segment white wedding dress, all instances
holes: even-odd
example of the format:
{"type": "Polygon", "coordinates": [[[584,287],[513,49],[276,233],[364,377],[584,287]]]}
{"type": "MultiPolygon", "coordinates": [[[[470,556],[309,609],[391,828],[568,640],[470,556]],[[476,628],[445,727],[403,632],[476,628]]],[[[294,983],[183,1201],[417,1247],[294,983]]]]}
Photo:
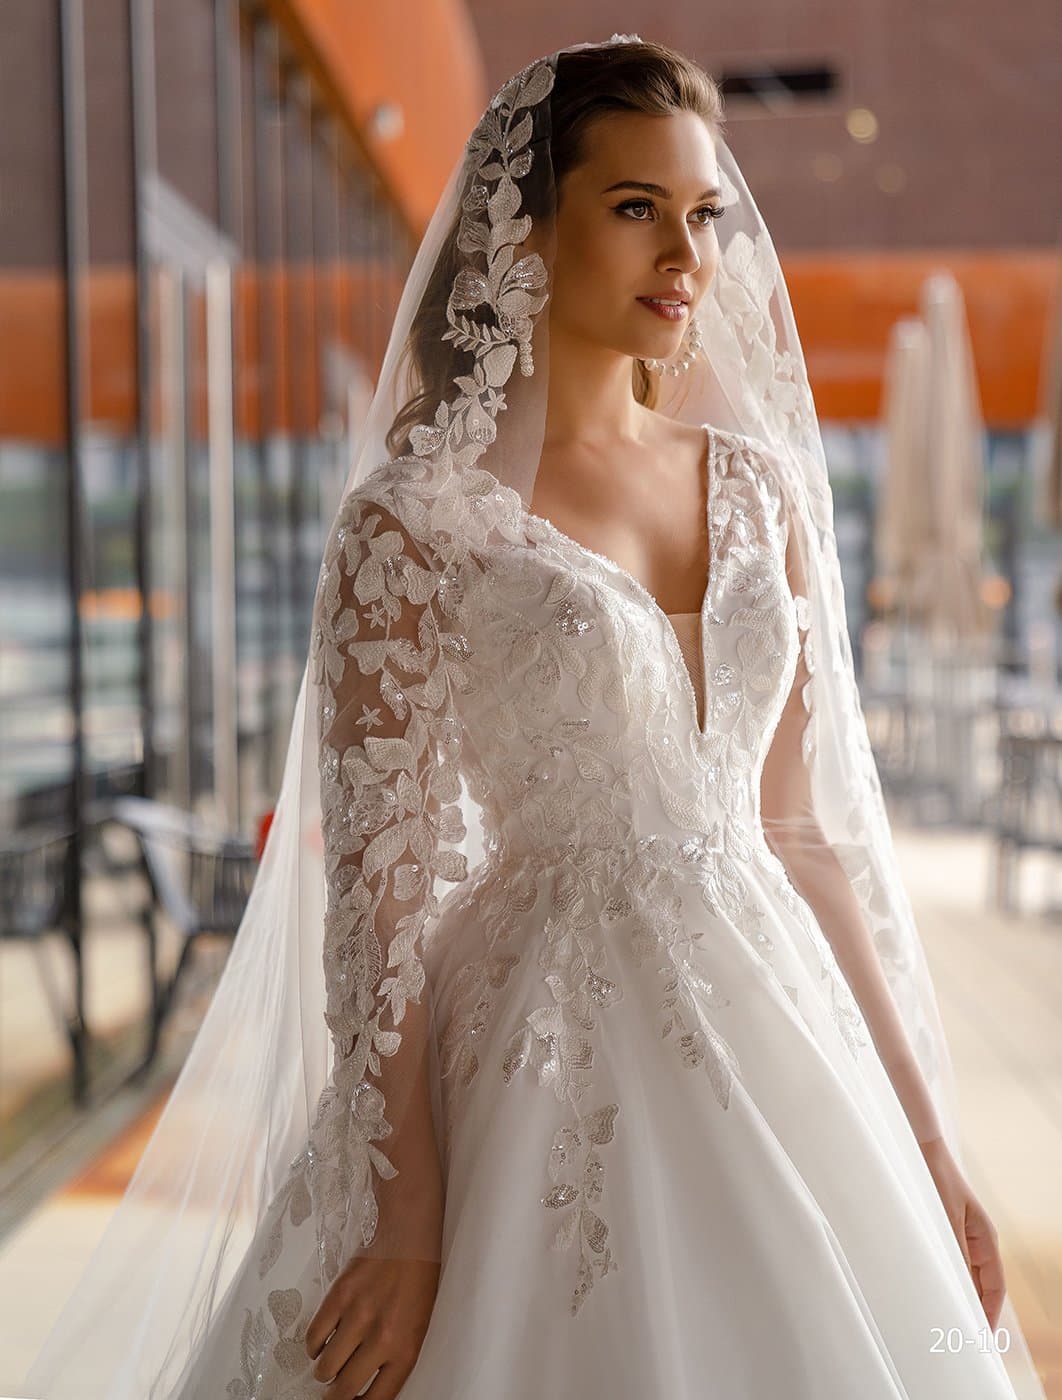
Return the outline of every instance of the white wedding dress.
{"type": "MultiPolygon", "coordinates": [[[[401,1400],[1009,1400],[1014,1393],[922,1154],[825,936],[764,835],[759,777],[785,705],[801,705],[803,615],[786,579],[786,522],[751,439],[707,428],[710,569],[701,615],[668,615],[625,569],[574,541],[495,482],[512,527],[441,563],[407,486],[423,465],[408,458],[385,464],[345,500],[325,566],[313,660],[325,682],[321,761],[327,815],[351,798],[350,750],[371,736],[400,743],[429,715],[436,794],[450,801],[457,776],[483,823],[484,857],[449,891],[425,930],[426,988],[434,1011],[438,1130],[446,1188],[442,1270],[432,1321],[401,1400]],[[403,663],[407,706],[382,706],[385,621],[412,615],[403,663]],[[445,569],[436,594],[424,583],[426,566],[445,569]],[[965,1339],[958,1350],[941,1342],[953,1328],[965,1339]]],[[[185,1400],[306,1400],[323,1394],[300,1341],[320,1300],[318,1239],[308,1207],[304,1173],[330,1141],[324,1108],[316,1136],[294,1162],[177,1392],[185,1400]]],[[[410,764],[374,748],[375,798],[409,811],[410,764]]],[[[333,921],[357,901],[360,878],[333,849],[333,921]]],[[[422,875],[401,840],[375,850],[406,890],[422,875]]]]}

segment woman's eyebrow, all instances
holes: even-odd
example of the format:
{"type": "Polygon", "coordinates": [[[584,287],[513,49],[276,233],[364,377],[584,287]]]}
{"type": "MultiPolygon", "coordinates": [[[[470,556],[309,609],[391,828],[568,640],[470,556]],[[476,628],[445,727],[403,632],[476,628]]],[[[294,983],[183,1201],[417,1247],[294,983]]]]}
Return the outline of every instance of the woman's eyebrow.
{"type": "MultiPolygon", "coordinates": [[[[652,182],[645,182],[625,180],[612,185],[601,191],[601,193],[607,193],[626,188],[637,189],[667,199],[672,199],[673,192],[666,187],[652,182]]],[[[701,199],[721,195],[720,187],[712,186],[701,192],[696,198],[701,199]]]]}

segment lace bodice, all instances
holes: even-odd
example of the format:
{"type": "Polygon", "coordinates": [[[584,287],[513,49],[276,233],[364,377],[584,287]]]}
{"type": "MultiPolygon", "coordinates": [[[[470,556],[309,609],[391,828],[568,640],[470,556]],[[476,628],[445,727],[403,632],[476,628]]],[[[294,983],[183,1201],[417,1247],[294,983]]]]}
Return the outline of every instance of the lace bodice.
{"type": "Polygon", "coordinates": [[[644,587],[617,563],[571,539],[546,519],[517,512],[521,543],[490,535],[452,571],[455,627],[448,670],[462,733],[469,738],[463,772],[481,809],[487,849],[496,854],[595,841],[633,839],[650,831],[680,839],[717,823],[737,824],[751,838],[757,834],[757,780],[769,740],[793,680],[799,646],[796,605],[786,579],[786,528],[772,476],[759,468],[751,441],[711,430],[707,457],[710,568],[698,629],[702,632],[704,699],[700,703],[681,641],[691,627],[683,620],[681,636],[644,587]]]}

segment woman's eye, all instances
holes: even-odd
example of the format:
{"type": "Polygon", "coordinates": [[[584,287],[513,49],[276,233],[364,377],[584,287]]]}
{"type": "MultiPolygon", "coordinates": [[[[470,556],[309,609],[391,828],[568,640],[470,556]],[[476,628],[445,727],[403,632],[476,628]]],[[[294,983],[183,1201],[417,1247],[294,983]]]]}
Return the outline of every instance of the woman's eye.
{"type": "Polygon", "coordinates": [[[648,209],[652,208],[651,204],[647,201],[643,200],[632,200],[625,202],[618,207],[619,210],[628,210],[636,208],[643,208],[648,209]]]}
{"type": "MultiPolygon", "coordinates": [[[[725,206],[703,206],[695,213],[700,214],[706,214],[708,218],[699,221],[705,225],[723,216],[725,212],[725,206]]],[[[627,201],[617,207],[620,211],[625,211],[640,208],[652,210],[653,206],[650,201],[640,199],[627,201]]],[[[636,221],[646,221],[645,219],[637,218],[636,221]]]]}

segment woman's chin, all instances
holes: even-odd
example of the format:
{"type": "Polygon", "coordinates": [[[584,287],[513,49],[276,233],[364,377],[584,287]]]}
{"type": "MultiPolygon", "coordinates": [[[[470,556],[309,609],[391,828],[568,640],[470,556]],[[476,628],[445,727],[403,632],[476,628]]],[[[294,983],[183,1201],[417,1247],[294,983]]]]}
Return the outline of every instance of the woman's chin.
{"type": "Polygon", "coordinates": [[[682,352],[682,342],[680,338],[672,344],[653,348],[642,349],[637,352],[637,358],[644,360],[662,360],[666,361],[676,357],[682,352]]]}

